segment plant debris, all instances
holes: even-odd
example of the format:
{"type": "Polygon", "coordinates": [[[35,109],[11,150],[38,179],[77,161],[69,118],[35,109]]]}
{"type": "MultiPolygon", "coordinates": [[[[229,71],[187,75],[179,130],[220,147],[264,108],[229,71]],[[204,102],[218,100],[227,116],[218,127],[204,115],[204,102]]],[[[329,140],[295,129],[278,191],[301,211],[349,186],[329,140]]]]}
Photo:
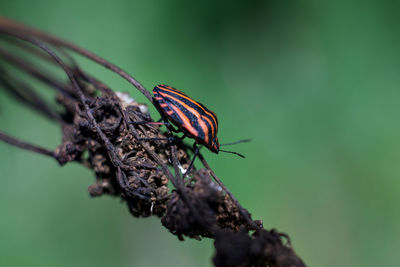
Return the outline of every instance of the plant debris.
{"type": "Polygon", "coordinates": [[[215,239],[215,255],[213,261],[216,266],[305,266],[299,257],[294,253],[287,236],[274,230],[268,231],[264,229],[260,221],[253,221],[249,212],[245,210],[210,168],[203,156],[199,155],[205,168],[192,170],[185,178],[181,170],[187,168],[190,161],[191,148],[179,140],[175,139],[170,131],[159,125],[141,122],[153,122],[146,105],[135,101],[131,96],[120,92],[115,92],[97,78],[84,71],[73,59],[71,52],[80,54],[120,75],[135,87],[153,104],[152,95],[134,78],[118,67],[86,50],[52,36],[17,23],[0,16],[0,41],[6,43],[9,49],[0,48],[0,89],[4,90],[26,105],[60,125],[62,132],[62,143],[54,150],[43,148],[0,132],[0,139],[14,146],[52,157],[61,165],[77,162],[92,170],[96,178],[95,182],[87,189],[92,197],[110,195],[121,198],[127,205],[131,214],[136,217],[157,216],[161,218],[162,225],[181,240],[185,237],[198,239],[207,238],[215,239]],[[36,89],[21,79],[17,72],[9,72],[9,64],[19,71],[24,72],[55,90],[57,96],[53,103],[48,103],[38,95],[36,89]],[[69,78],[65,81],[46,70],[34,64],[38,61],[46,62],[63,71],[69,78]],[[31,57],[24,57],[19,54],[29,54],[31,57]],[[16,53],[14,48],[18,48],[20,52],[16,53]],[[37,60],[28,60],[33,56],[37,60]]]}

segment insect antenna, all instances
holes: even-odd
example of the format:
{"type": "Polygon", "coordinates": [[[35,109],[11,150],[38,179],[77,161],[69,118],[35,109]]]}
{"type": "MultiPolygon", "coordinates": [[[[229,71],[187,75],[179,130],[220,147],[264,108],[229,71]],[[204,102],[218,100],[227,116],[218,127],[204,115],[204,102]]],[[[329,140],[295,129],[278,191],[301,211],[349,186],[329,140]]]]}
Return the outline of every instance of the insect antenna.
{"type": "MultiPolygon", "coordinates": [[[[245,139],[241,140],[229,143],[221,144],[220,146],[232,145],[242,143],[249,142],[252,140],[250,139],[245,139]]],[[[237,155],[243,158],[245,158],[245,156],[241,154],[236,152],[223,150],[219,149],[219,151],[227,153],[229,153],[237,155]]]]}
{"type": "Polygon", "coordinates": [[[218,151],[222,152],[234,154],[240,156],[241,158],[245,158],[245,156],[239,153],[231,151],[221,150],[221,149],[218,151]]]}
{"type": "Polygon", "coordinates": [[[252,140],[250,139],[245,139],[237,141],[230,143],[220,144],[220,146],[232,145],[242,143],[249,142],[252,140]]]}

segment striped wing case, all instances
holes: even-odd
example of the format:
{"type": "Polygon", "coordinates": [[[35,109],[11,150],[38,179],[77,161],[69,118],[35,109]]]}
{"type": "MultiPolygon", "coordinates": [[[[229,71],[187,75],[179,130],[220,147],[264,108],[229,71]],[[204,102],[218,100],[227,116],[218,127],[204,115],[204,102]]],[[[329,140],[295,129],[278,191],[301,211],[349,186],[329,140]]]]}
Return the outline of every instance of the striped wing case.
{"type": "Polygon", "coordinates": [[[214,112],[210,111],[205,106],[191,98],[182,92],[172,87],[165,85],[157,85],[153,90],[154,98],[166,117],[177,127],[181,130],[188,136],[195,139],[197,143],[203,144],[217,154],[219,150],[219,145],[217,137],[218,125],[218,120],[214,112]]]}

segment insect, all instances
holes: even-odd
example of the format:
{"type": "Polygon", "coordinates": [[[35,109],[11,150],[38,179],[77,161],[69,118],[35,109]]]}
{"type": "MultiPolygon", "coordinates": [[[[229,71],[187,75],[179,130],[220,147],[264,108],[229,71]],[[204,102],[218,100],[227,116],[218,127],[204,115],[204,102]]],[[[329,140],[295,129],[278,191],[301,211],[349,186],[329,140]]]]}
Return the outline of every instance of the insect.
{"type": "MultiPolygon", "coordinates": [[[[194,148],[194,156],[187,170],[187,173],[191,168],[195,159],[199,152],[199,148],[197,144],[203,145],[211,151],[215,153],[223,152],[232,153],[244,158],[244,156],[236,152],[223,150],[220,149],[220,145],[217,137],[218,127],[218,119],[214,112],[208,109],[202,104],[191,98],[184,93],[168,85],[159,85],[153,88],[153,91],[155,103],[162,116],[166,120],[170,122],[178,128],[187,137],[195,139],[194,148]]],[[[231,144],[250,141],[248,140],[242,140],[231,144]]]]}

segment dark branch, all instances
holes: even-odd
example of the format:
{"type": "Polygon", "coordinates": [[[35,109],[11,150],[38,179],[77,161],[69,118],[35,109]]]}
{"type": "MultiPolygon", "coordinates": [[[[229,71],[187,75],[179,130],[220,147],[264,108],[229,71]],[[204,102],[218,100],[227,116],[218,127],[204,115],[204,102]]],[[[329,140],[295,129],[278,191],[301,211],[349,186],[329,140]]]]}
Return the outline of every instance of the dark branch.
{"type": "Polygon", "coordinates": [[[36,145],[31,144],[26,142],[10,136],[0,131],[0,140],[1,140],[9,144],[25,150],[27,150],[36,153],[48,156],[55,158],[55,155],[53,151],[44,148],[36,145]]]}
{"type": "Polygon", "coordinates": [[[160,130],[159,125],[136,123],[144,121],[152,122],[146,106],[115,92],[96,77],[90,75],[77,64],[70,54],[69,50],[86,57],[118,74],[137,88],[152,103],[152,96],[137,80],[115,65],[98,56],[75,45],[1,17],[0,18],[0,35],[38,59],[57,66],[68,76],[68,81],[61,81],[34,64],[0,47],[0,55],[6,62],[57,90],[57,103],[65,112],[57,112],[53,106],[48,104],[36,94],[36,89],[17,78],[18,72],[11,76],[0,65],[0,82],[17,100],[51,118],[62,127],[62,143],[53,151],[30,144],[0,132],[0,139],[12,145],[37,153],[53,157],[62,165],[72,161],[76,161],[93,170],[96,176],[96,183],[88,188],[92,197],[107,194],[119,196],[126,202],[132,215],[145,217],[153,215],[160,216],[163,225],[182,240],[184,236],[199,239],[206,237],[215,239],[216,252],[213,263],[217,266],[305,266],[291,248],[288,236],[273,230],[268,231],[263,228],[261,221],[253,221],[248,211],[242,207],[238,201],[212,170],[202,155],[199,155],[206,169],[193,170],[184,178],[180,170],[181,166],[188,166],[190,161],[188,154],[190,149],[167,128],[166,132],[160,130]],[[172,181],[175,191],[168,188],[168,181],[172,181]]]}

